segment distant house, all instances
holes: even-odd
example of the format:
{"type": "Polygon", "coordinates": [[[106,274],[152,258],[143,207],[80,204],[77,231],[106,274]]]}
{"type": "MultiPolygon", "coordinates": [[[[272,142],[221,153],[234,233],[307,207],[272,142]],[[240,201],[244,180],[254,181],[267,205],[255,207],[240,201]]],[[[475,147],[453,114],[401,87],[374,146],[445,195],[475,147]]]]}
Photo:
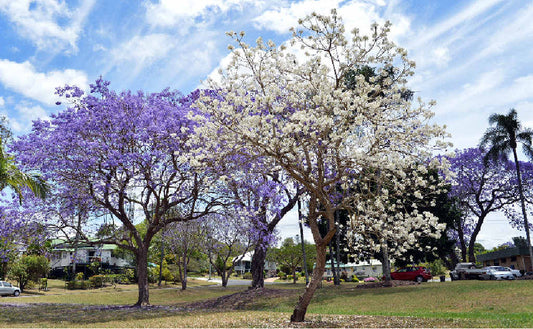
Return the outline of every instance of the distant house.
{"type": "Polygon", "coordinates": [[[522,272],[524,272],[531,267],[531,261],[528,249],[526,248],[514,247],[504,249],[479,255],[477,257],[477,261],[483,263],[483,266],[501,266],[508,267],[520,270],[522,272]]]}
{"type": "MultiPolygon", "coordinates": [[[[369,262],[365,261],[357,263],[349,263],[345,264],[341,263],[339,266],[341,273],[345,272],[346,276],[350,277],[355,274],[359,279],[369,277],[381,277],[383,272],[382,267],[382,263],[378,260],[372,258],[369,262]]],[[[331,263],[329,260],[326,264],[326,268],[323,277],[328,279],[333,277],[333,274],[331,270],[331,263]]],[[[335,263],[335,268],[337,267],[335,263]]]]}
{"type": "Polygon", "coordinates": [[[55,273],[59,275],[66,268],[72,267],[75,262],[77,270],[77,272],[85,272],[87,266],[94,262],[100,262],[102,267],[101,268],[114,270],[127,267],[131,267],[130,261],[122,258],[113,256],[113,251],[119,248],[115,245],[109,244],[96,244],[80,243],[76,249],[72,244],[71,244],[62,240],[55,240],[52,244],[52,248],[50,260],[51,274],[55,273]]]}
{"type": "MultiPolygon", "coordinates": [[[[250,250],[250,252],[245,253],[242,259],[238,262],[237,263],[234,268],[235,273],[241,274],[241,275],[247,272],[251,272],[251,263],[254,252],[250,250]]],[[[276,272],[276,263],[271,261],[265,260],[265,265],[264,269],[267,273],[267,277],[275,276],[276,272]]]]}

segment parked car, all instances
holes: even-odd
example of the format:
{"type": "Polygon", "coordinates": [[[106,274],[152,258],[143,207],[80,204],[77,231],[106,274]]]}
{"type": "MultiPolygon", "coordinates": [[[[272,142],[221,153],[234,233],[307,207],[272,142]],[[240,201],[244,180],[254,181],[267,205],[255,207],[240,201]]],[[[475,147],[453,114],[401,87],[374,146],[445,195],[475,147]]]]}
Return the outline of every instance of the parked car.
{"type": "Polygon", "coordinates": [[[391,272],[391,278],[394,280],[404,280],[420,282],[426,281],[432,278],[432,276],[429,269],[425,267],[421,266],[414,266],[410,267],[401,268],[397,271],[391,272]]]}
{"type": "Polygon", "coordinates": [[[449,273],[452,281],[457,280],[480,279],[482,275],[486,274],[486,270],[477,268],[475,263],[470,263],[466,262],[464,263],[460,263],[456,264],[455,269],[449,273]]]}
{"type": "Polygon", "coordinates": [[[513,269],[508,267],[505,267],[504,266],[505,270],[509,271],[516,277],[521,277],[522,275],[520,271],[520,270],[513,269]]]}
{"type": "Polygon", "coordinates": [[[512,280],[516,279],[512,272],[508,271],[504,267],[500,266],[487,266],[489,267],[485,267],[482,269],[486,272],[480,276],[482,279],[491,280],[501,280],[503,279],[512,280]]]}
{"type": "Polygon", "coordinates": [[[11,283],[4,281],[0,281],[0,294],[1,296],[5,296],[12,295],[16,297],[20,295],[20,288],[12,285],[11,283]]]}

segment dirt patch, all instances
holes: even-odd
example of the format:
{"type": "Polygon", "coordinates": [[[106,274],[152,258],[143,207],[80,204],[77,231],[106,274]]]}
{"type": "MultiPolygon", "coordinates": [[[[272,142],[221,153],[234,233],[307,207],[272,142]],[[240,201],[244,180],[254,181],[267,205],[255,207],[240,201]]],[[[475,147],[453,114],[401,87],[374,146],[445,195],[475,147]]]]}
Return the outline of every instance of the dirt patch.
{"type": "Polygon", "coordinates": [[[357,285],[356,288],[360,289],[375,288],[391,287],[404,286],[416,285],[421,284],[414,281],[396,280],[390,280],[390,285],[386,285],[385,282],[380,281],[378,282],[365,282],[367,283],[357,285]]]}
{"type": "Polygon", "coordinates": [[[252,289],[245,291],[204,301],[192,303],[185,306],[186,310],[204,310],[209,309],[240,310],[245,309],[256,301],[270,298],[288,296],[295,296],[300,293],[300,291],[289,289],[269,289],[263,288],[261,289],[252,289]]]}

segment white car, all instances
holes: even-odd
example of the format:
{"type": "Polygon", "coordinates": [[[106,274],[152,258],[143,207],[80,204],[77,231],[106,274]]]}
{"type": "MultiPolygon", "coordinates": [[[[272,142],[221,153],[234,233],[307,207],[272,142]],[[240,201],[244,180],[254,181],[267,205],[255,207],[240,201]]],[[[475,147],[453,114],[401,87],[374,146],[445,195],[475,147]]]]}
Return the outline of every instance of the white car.
{"type": "Polygon", "coordinates": [[[12,284],[5,281],[0,281],[0,294],[1,296],[5,296],[12,295],[16,297],[20,295],[20,288],[12,285],[12,284]]]}
{"type": "Polygon", "coordinates": [[[486,272],[479,277],[486,280],[501,280],[505,279],[509,280],[513,280],[516,278],[515,277],[512,272],[506,270],[504,267],[500,266],[489,266],[482,269],[486,272]]]}
{"type": "Polygon", "coordinates": [[[508,267],[505,267],[505,270],[509,271],[516,277],[521,277],[522,275],[520,271],[515,269],[512,269],[508,267]]]}

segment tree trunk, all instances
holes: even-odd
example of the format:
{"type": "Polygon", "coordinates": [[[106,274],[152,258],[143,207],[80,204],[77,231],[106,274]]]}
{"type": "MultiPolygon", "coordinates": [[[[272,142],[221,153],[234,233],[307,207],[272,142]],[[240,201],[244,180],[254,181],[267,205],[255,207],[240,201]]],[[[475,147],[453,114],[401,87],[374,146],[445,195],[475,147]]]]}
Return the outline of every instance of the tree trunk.
{"type": "Polygon", "coordinates": [[[310,283],[307,286],[304,293],[300,298],[291,316],[291,322],[303,322],[305,319],[305,315],[309,304],[312,298],[322,279],[323,274],[325,269],[326,259],[326,251],[327,243],[325,244],[316,244],[316,249],[317,253],[316,260],[316,266],[313,271],[310,283]]]}
{"type": "Polygon", "coordinates": [[[476,262],[474,251],[475,247],[474,245],[476,241],[478,235],[480,231],[485,218],[487,214],[483,212],[480,216],[479,215],[478,221],[471,236],[468,247],[468,261],[474,263],[476,262]]]}
{"type": "Polygon", "coordinates": [[[296,284],[297,282],[297,278],[298,280],[296,273],[296,267],[294,267],[292,272],[293,276],[293,284],[296,284]]]}
{"type": "Polygon", "coordinates": [[[338,276],[338,274],[336,270],[334,258],[332,243],[330,241],[329,246],[330,260],[331,266],[331,270],[332,272],[334,285],[339,285],[338,276]]]}
{"type": "Polygon", "coordinates": [[[383,274],[385,278],[385,282],[384,285],[387,286],[391,286],[391,270],[390,263],[389,259],[388,246],[386,242],[382,242],[382,255],[383,253],[382,266],[383,274]]]}
{"type": "Polygon", "coordinates": [[[227,276],[226,277],[226,273],[224,273],[221,278],[222,280],[222,287],[225,287],[223,288],[227,287],[228,279],[229,279],[229,275],[227,276]]]}
{"type": "Polygon", "coordinates": [[[462,260],[463,262],[467,262],[467,248],[466,243],[464,237],[464,233],[462,227],[462,223],[459,223],[458,228],[458,235],[460,243],[461,255],[462,260]]]}
{"type": "Polygon", "coordinates": [[[513,152],[516,168],[517,179],[518,181],[519,193],[521,204],[521,208],[524,219],[524,226],[526,234],[526,238],[527,246],[529,251],[530,259],[530,271],[533,271],[533,249],[531,243],[529,227],[525,205],[525,200],[524,196],[520,170],[519,163],[517,155],[516,148],[513,148],[513,152]]]}
{"type": "Polygon", "coordinates": [[[252,258],[251,264],[252,282],[251,289],[259,289],[264,287],[264,271],[266,255],[266,248],[263,244],[263,242],[261,239],[260,243],[256,244],[252,258]]]}
{"type": "Polygon", "coordinates": [[[148,264],[147,260],[148,252],[147,247],[141,246],[136,251],[137,272],[138,288],[138,300],[134,306],[138,306],[140,307],[149,305],[149,297],[148,274],[148,264]]]}
{"type": "Polygon", "coordinates": [[[182,290],[186,290],[187,286],[187,269],[189,258],[188,260],[187,254],[188,253],[184,252],[183,257],[183,266],[182,264],[183,270],[181,276],[181,280],[182,290]]]}
{"type": "Polygon", "coordinates": [[[299,197],[297,202],[298,210],[298,217],[299,227],[300,231],[301,243],[303,258],[303,266],[305,275],[306,283],[306,287],[309,283],[309,276],[307,268],[307,258],[306,253],[304,236],[303,227],[303,221],[301,211],[301,203],[299,197]]]}
{"type": "Polygon", "coordinates": [[[336,262],[336,271],[337,275],[336,277],[337,281],[334,285],[340,285],[340,277],[341,273],[340,266],[340,232],[338,227],[339,219],[338,211],[335,212],[336,222],[336,229],[335,238],[336,244],[335,248],[336,262]]]}

